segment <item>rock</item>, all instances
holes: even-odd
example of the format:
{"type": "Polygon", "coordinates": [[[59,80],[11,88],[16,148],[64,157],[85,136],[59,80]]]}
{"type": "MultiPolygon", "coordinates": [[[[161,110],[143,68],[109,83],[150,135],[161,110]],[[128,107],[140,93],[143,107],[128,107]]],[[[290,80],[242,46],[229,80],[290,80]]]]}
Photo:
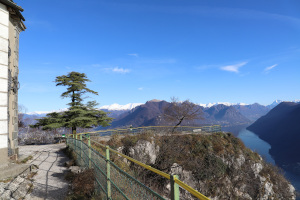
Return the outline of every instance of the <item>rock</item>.
{"type": "Polygon", "coordinates": [[[251,168],[253,171],[255,175],[255,177],[257,177],[262,169],[263,169],[263,167],[261,163],[254,163],[251,167],[251,168]]]}
{"type": "Polygon", "coordinates": [[[4,193],[6,186],[7,188],[8,183],[0,182],[0,197],[2,193],[4,193]]]}
{"type": "Polygon", "coordinates": [[[239,168],[243,165],[245,161],[245,158],[241,153],[238,158],[237,157],[236,162],[237,168],[239,168]]]}
{"type": "Polygon", "coordinates": [[[19,185],[18,183],[11,182],[5,189],[12,191],[16,191],[19,185]]]}
{"type": "Polygon", "coordinates": [[[66,167],[71,166],[72,166],[74,162],[75,161],[70,160],[70,161],[65,162],[65,166],[68,166],[66,167]]]}
{"type": "Polygon", "coordinates": [[[134,147],[129,149],[129,155],[135,159],[140,161],[141,162],[145,163],[154,164],[158,154],[159,150],[159,146],[156,146],[154,142],[155,141],[150,142],[145,140],[139,140],[134,147]]]}
{"type": "Polygon", "coordinates": [[[290,184],[289,185],[289,192],[291,196],[291,199],[296,199],[295,190],[294,186],[290,184]]]}
{"type": "Polygon", "coordinates": [[[11,198],[11,191],[10,190],[6,190],[1,194],[0,199],[1,200],[10,200],[11,198]]]}
{"type": "Polygon", "coordinates": [[[194,133],[198,133],[202,131],[201,129],[194,129],[193,131],[194,133]]]}
{"type": "Polygon", "coordinates": [[[85,168],[84,168],[77,166],[70,166],[69,169],[71,172],[77,174],[83,172],[85,168]]]}
{"type": "Polygon", "coordinates": [[[25,197],[28,192],[30,188],[31,182],[27,180],[25,182],[21,183],[16,191],[12,193],[13,198],[17,199],[21,199],[25,197]]]}
{"type": "Polygon", "coordinates": [[[270,196],[271,197],[274,193],[273,188],[273,184],[269,182],[266,182],[264,185],[265,193],[262,199],[263,200],[268,200],[270,196]]]}

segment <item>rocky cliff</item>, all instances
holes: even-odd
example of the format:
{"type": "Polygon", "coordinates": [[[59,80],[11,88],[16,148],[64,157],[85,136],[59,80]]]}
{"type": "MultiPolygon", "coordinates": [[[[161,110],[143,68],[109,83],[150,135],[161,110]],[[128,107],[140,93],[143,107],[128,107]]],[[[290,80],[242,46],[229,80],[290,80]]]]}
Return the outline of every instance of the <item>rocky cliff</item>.
{"type": "MultiPolygon", "coordinates": [[[[153,167],[170,174],[174,174],[178,175],[180,180],[186,183],[211,199],[262,199],[295,199],[295,189],[284,177],[277,168],[267,163],[256,153],[245,147],[241,141],[230,133],[216,133],[208,135],[196,134],[190,134],[166,136],[158,136],[151,133],[147,133],[136,136],[129,136],[121,137],[115,136],[107,143],[111,146],[117,149],[123,153],[132,157],[153,167]]],[[[119,165],[128,172],[130,171],[135,176],[150,187],[163,194],[168,198],[170,191],[170,185],[169,181],[155,174],[124,160],[120,162],[119,156],[112,159],[119,162],[119,165]]],[[[181,199],[194,199],[191,195],[183,190],[181,190],[181,199]]]]}

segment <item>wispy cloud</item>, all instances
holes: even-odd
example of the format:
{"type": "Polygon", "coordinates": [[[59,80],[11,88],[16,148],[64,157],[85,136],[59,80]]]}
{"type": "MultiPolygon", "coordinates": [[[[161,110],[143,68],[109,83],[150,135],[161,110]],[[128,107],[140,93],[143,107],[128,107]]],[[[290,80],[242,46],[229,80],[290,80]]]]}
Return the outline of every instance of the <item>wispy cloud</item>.
{"type": "Polygon", "coordinates": [[[177,62],[177,60],[172,58],[168,59],[144,59],[138,62],[143,64],[145,63],[150,64],[173,64],[177,62]]]}
{"type": "Polygon", "coordinates": [[[115,68],[106,68],[107,71],[112,71],[110,72],[125,74],[130,72],[132,70],[118,67],[113,67],[115,68]]]}
{"type": "Polygon", "coordinates": [[[271,66],[265,68],[264,71],[265,73],[269,73],[270,71],[271,70],[277,66],[279,64],[275,64],[271,66]]]}
{"type": "Polygon", "coordinates": [[[138,90],[140,90],[140,91],[145,89],[143,87],[139,87],[138,90]]]}
{"type": "Polygon", "coordinates": [[[221,70],[232,72],[237,73],[239,73],[239,68],[247,64],[247,62],[241,62],[243,63],[234,64],[236,65],[231,65],[220,67],[221,70]]]}
{"type": "Polygon", "coordinates": [[[136,57],[140,56],[136,53],[130,53],[132,54],[127,54],[127,55],[136,57]]]}

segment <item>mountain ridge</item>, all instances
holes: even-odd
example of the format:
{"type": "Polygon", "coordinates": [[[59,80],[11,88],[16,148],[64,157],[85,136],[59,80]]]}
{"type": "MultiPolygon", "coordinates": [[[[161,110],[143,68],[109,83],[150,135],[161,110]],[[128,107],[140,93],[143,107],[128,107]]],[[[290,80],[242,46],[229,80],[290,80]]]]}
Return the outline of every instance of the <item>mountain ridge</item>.
{"type": "MultiPolygon", "coordinates": [[[[285,101],[281,100],[275,100],[274,102],[268,105],[264,105],[257,103],[250,104],[242,103],[236,103],[224,102],[210,103],[204,104],[202,103],[196,104],[205,108],[209,108],[213,106],[220,105],[232,106],[236,107],[241,106],[247,106],[256,104],[267,107],[271,109],[278,105],[279,103],[284,102],[296,102],[294,103],[300,102],[300,100],[285,101]]],[[[121,105],[117,103],[112,103],[114,104],[106,105],[102,106],[98,108],[98,109],[110,111],[115,110],[129,110],[146,103],[130,103],[123,105],[121,105]]],[[[61,108],[63,109],[48,111],[35,111],[27,113],[25,113],[30,115],[34,114],[38,115],[43,114],[47,114],[53,112],[59,112],[67,110],[67,108],[61,108]]],[[[148,101],[163,101],[165,100],[160,100],[155,99],[151,100],[148,101]]]]}
{"type": "MultiPolygon", "coordinates": [[[[130,126],[136,127],[145,126],[171,126],[175,124],[165,120],[163,116],[164,114],[164,108],[168,107],[171,103],[164,101],[147,101],[146,103],[136,107],[135,108],[120,115],[114,120],[109,128],[129,127],[130,126]]],[[[232,106],[228,106],[221,104],[206,108],[201,106],[197,105],[200,110],[201,108],[203,120],[198,119],[187,121],[183,121],[181,125],[200,125],[219,124],[226,128],[231,126],[242,125],[246,126],[250,124],[251,120],[242,115],[239,111],[232,106]]],[[[99,127],[98,130],[103,128],[99,127]]]]}

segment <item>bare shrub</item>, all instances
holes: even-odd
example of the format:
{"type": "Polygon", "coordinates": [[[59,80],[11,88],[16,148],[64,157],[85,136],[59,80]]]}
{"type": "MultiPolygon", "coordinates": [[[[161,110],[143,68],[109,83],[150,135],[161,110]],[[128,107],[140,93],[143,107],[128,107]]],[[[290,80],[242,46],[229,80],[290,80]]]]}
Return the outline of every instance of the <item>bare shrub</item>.
{"type": "Polygon", "coordinates": [[[203,112],[201,109],[201,107],[193,103],[188,100],[181,102],[177,99],[179,98],[172,97],[171,100],[171,104],[164,108],[163,112],[164,114],[164,118],[166,121],[175,123],[175,125],[173,129],[172,128],[172,133],[174,133],[175,129],[185,120],[189,120],[191,121],[197,119],[202,119],[203,112]]]}
{"type": "Polygon", "coordinates": [[[94,170],[92,169],[88,169],[76,175],[73,181],[72,180],[72,185],[74,193],[78,195],[83,195],[89,198],[90,196],[91,198],[94,193],[95,189],[95,179],[94,170]]]}
{"type": "Polygon", "coordinates": [[[35,129],[33,129],[23,134],[19,134],[19,143],[22,144],[28,145],[33,144],[44,144],[55,143],[56,141],[55,137],[56,138],[61,136],[61,134],[50,132],[52,131],[43,131],[35,129]]]}

